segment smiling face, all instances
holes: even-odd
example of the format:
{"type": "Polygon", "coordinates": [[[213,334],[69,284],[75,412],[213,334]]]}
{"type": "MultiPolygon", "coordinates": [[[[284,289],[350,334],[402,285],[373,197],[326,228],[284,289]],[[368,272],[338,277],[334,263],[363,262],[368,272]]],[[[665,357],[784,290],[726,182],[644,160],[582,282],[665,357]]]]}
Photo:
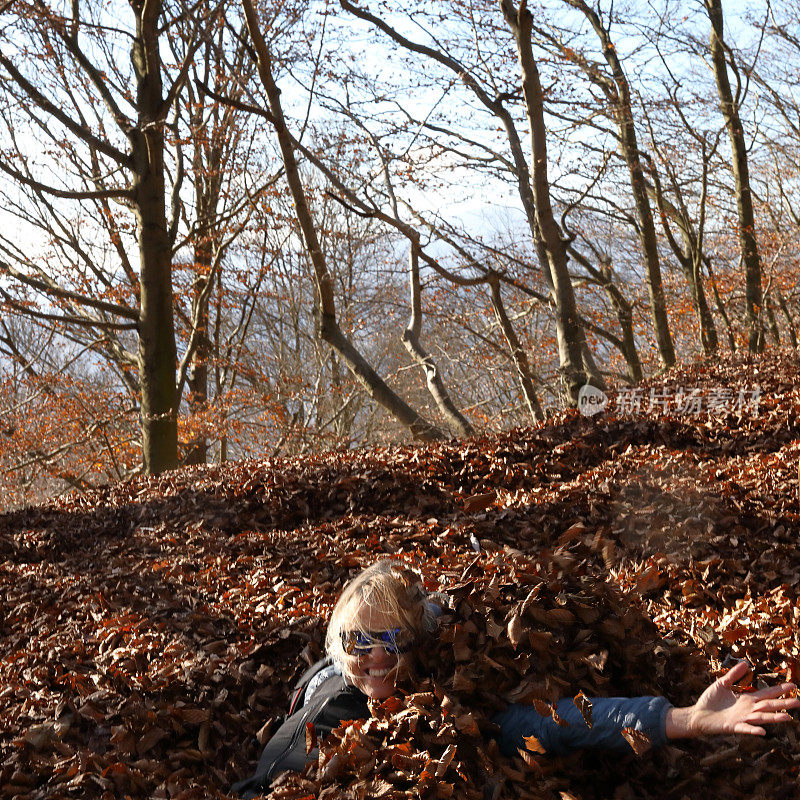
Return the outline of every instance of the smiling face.
{"type": "Polygon", "coordinates": [[[326,652],[340,668],[347,683],[355,686],[374,699],[384,699],[394,694],[398,683],[413,672],[414,659],[412,647],[419,646],[436,627],[436,618],[423,587],[421,575],[412,570],[388,560],[382,560],[367,568],[345,585],[332,611],[326,635],[326,652]]]}
{"type": "MultiPolygon", "coordinates": [[[[374,647],[357,650],[352,654],[347,656],[347,669],[351,682],[370,698],[380,700],[386,699],[395,693],[398,679],[407,672],[410,665],[410,653],[393,653],[391,643],[386,646],[376,642],[374,647]]],[[[403,623],[390,613],[370,606],[360,602],[349,617],[349,623],[345,632],[371,632],[376,633],[401,628],[397,641],[410,638],[403,630],[403,623]]]]}

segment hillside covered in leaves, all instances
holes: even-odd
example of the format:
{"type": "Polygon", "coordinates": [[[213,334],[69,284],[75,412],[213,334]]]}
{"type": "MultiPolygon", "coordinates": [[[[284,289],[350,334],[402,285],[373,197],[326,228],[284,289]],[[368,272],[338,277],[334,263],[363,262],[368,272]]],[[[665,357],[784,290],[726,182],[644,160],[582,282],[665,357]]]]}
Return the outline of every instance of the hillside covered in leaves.
{"type": "Polygon", "coordinates": [[[532,750],[508,760],[491,743],[489,717],[500,702],[532,702],[542,709],[562,695],[664,694],[677,704],[688,703],[735,658],[747,657],[755,667],[754,684],[800,678],[800,507],[797,500],[800,447],[800,362],[784,353],[751,363],[697,364],[642,388],[645,398],[695,387],[704,396],[725,388],[759,387],[759,404],[682,413],[647,402],[625,414],[614,400],[595,418],[567,412],[538,427],[441,445],[363,450],[187,469],[0,516],[0,796],[11,798],[221,798],[234,781],[249,774],[285,707],[290,684],[321,652],[326,616],[343,583],[376,558],[400,557],[420,567],[429,585],[449,598],[438,647],[414,693],[375,706],[373,719],[336,730],[303,776],[285,774],[273,787],[270,798],[537,798],[559,800],[654,798],[800,798],[800,730],[791,724],[760,738],[723,738],[647,751],[647,742],[634,742],[626,757],[589,753],[549,760],[532,750]]]}

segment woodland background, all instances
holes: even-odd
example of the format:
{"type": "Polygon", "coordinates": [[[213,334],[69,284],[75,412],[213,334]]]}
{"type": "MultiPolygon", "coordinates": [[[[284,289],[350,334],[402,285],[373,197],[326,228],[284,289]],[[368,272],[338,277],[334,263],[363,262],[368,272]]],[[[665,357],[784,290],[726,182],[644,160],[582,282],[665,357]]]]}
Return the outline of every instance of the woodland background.
{"type": "Polygon", "coordinates": [[[576,800],[800,798],[797,725],[756,738],[686,743],[651,752],[547,760],[531,750],[503,759],[490,743],[488,717],[502,701],[549,702],[563,694],[658,694],[686,704],[733,659],[748,657],[758,683],[800,679],[797,302],[800,3],[545,0],[225,2],[8,0],[0,5],[0,472],[6,513],[0,515],[0,796],[12,798],[221,798],[253,765],[282,712],[290,684],[321,652],[326,615],[346,579],[388,555],[415,564],[450,599],[427,680],[416,692],[374,708],[373,719],[335,731],[304,775],[283,776],[272,800],[351,797],[576,800]],[[586,381],[611,395],[604,413],[584,418],[572,406],[586,381]],[[650,402],[621,412],[625,387],[685,404],[650,402]],[[758,391],[758,403],[733,403],[739,390],[758,391]]]}
{"type": "Polygon", "coordinates": [[[797,345],[800,2],[738,3],[720,0],[587,3],[583,0],[386,2],[186,2],[179,0],[55,3],[8,0],[0,17],[0,172],[0,472],[6,508],[174,466],[502,430],[573,405],[580,384],[624,387],[686,359],[797,345]]]}

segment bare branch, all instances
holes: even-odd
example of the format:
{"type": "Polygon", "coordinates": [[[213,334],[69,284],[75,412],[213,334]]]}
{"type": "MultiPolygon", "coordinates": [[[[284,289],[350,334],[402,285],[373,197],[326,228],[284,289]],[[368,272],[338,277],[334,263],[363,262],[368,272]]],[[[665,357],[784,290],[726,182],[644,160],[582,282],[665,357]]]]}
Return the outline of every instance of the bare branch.
{"type": "Polygon", "coordinates": [[[49,186],[24,175],[0,160],[0,169],[15,180],[38,191],[65,199],[89,200],[98,199],[122,199],[129,200],[133,197],[130,189],[86,190],[64,190],[49,186]]]}
{"type": "Polygon", "coordinates": [[[0,64],[7,70],[14,81],[38,107],[50,114],[81,140],[95,148],[123,166],[132,167],[132,158],[106,141],[100,139],[70,117],[56,105],[47,98],[27,80],[11,61],[4,54],[0,53],[0,64]]]}
{"type": "Polygon", "coordinates": [[[6,262],[0,261],[0,273],[4,273],[42,292],[102,311],[133,320],[138,320],[139,316],[137,312],[127,307],[83,295],[64,289],[56,284],[53,280],[44,275],[38,279],[21,272],[6,262]]]}

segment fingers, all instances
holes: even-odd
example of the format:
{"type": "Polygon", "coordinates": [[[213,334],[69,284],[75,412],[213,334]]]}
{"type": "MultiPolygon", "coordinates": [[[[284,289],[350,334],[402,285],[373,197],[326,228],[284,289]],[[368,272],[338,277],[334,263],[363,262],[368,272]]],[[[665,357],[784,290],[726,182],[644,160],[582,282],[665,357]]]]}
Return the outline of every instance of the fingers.
{"type": "Polygon", "coordinates": [[[734,733],[739,734],[766,736],[766,731],[763,727],[756,726],[743,722],[739,722],[734,727],[734,733]]]}
{"type": "Polygon", "coordinates": [[[727,688],[731,688],[736,683],[740,680],[749,672],[751,668],[749,664],[746,660],[742,660],[730,669],[722,676],[718,680],[719,683],[727,688]]]}
{"type": "Polygon", "coordinates": [[[794,721],[794,718],[789,714],[785,712],[774,712],[772,713],[763,713],[751,714],[747,719],[747,724],[751,725],[756,724],[760,726],[784,723],[794,721]]]}
{"type": "MultiPolygon", "coordinates": [[[[795,683],[784,683],[774,686],[770,686],[752,693],[751,696],[756,699],[761,700],[772,698],[780,697],[788,694],[796,689],[795,683]]],[[[787,702],[789,702],[795,698],[787,698],[787,702]]]]}
{"type": "Polygon", "coordinates": [[[785,711],[791,709],[800,708],[800,699],[794,698],[779,698],[775,699],[763,699],[753,704],[753,710],[758,712],[767,711],[785,711]]]}

